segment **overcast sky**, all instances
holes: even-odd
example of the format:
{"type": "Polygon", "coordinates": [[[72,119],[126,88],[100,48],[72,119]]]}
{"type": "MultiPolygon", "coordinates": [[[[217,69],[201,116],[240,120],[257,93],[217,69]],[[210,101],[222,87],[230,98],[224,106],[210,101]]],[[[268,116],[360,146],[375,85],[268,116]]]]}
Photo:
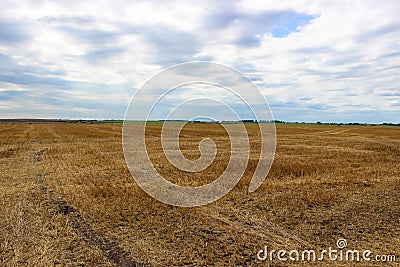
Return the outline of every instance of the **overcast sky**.
{"type": "Polygon", "coordinates": [[[145,81],[166,67],[193,60],[212,61],[231,66],[246,74],[260,89],[270,105],[275,119],[291,121],[380,122],[400,122],[400,0],[380,0],[254,1],[132,1],[128,0],[98,1],[0,1],[0,118],[94,118],[99,119],[122,118],[132,96],[145,81]]]}

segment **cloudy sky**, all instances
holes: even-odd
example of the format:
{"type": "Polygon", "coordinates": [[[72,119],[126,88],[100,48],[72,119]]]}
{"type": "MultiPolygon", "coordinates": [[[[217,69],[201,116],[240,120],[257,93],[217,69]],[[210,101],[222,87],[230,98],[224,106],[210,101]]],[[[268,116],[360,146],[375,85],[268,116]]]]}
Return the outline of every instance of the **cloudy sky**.
{"type": "Polygon", "coordinates": [[[212,61],[231,66],[247,75],[259,88],[269,103],[276,119],[289,121],[382,122],[400,122],[400,15],[400,0],[372,0],[350,1],[346,0],[286,1],[133,1],[125,0],[99,1],[0,1],[0,118],[95,118],[100,119],[123,118],[128,104],[132,96],[150,77],[167,67],[189,61],[212,61]]]}

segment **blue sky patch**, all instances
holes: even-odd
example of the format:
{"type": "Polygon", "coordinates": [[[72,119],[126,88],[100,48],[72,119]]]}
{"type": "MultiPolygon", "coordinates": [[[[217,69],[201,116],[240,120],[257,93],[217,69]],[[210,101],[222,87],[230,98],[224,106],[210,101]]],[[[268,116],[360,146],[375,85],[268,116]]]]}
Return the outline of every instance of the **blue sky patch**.
{"type": "Polygon", "coordinates": [[[278,14],[278,22],[275,28],[272,29],[272,36],[276,38],[285,38],[291,33],[295,32],[299,32],[299,27],[306,25],[316,18],[317,16],[305,14],[303,13],[289,12],[283,12],[278,14]]]}

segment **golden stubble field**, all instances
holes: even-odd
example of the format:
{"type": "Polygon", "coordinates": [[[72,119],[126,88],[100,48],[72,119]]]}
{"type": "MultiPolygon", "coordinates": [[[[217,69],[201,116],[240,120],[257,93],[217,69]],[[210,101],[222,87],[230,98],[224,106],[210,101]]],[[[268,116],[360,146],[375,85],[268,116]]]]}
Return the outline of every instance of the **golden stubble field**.
{"type": "MultiPolygon", "coordinates": [[[[350,249],[371,250],[375,254],[393,254],[400,258],[400,128],[377,126],[340,126],[277,125],[277,148],[274,163],[266,181],[255,193],[247,194],[248,183],[256,165],[258,149],[257,127],[248,124],[247,129],[251,136],[251,156],[244,176],[233,191],[218,201],[202,207],[184,208],[169,206],[152,199],[136,185],[124,161],[121,139],[122,125],[102,124],[68,124],[58,123],[36,124],[0,124],[0,266],[131,266],[145,264],[153,266],[278,266],[292,265],[339,266],[344,262],[302,262],[258,261],[255,254],[266,245],[271,249],[300,250],[308,249],[321,250],[335,247],[338,238],[345,238],[350,249]]],[[[204,137],[213,137],[219,150],[213,166],[194,176],[183,174],[167,163],[159,148],[159,124],[148,127],[148,147],[156,168],[170,180],[181,185],[200,185],[210,182],[222,172],[229,156],[229,142],[223,128],[217,125],[192,124],[182,129],[181,146],[184,155],[191,159],[199,158],[198,141],[204,137]]],[[[363,263],[358,266],[375,266],[377,262],[363,263]]],[[[382,262],[381,266],[397,264],[382,262]]]]}

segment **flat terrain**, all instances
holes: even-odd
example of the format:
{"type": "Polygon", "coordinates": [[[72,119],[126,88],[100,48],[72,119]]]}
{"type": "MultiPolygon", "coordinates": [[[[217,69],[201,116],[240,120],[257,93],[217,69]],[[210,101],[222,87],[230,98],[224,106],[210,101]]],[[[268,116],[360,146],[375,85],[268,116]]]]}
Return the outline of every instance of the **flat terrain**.
{"type": "MultiPolygon", "coordinates": [[[[400,261],[400,127],[368,126],[340,126],[277,125],[277,150],[272,168],[264,184],[255,193],[247,194],[248,184],[256,166],[259,145],[257,126],[247,125],[251,140],[251,156],[244,176],[233,191],[218,201],[202,207],[192,208],[172,207],[154,200],[138,187],[126,166],[122,150],[121,125],[106,124],[22,123],[0,123],[0,266],[129,266],[144,264],[156,266],[285,266],[284,262],[257,261],[256,253],[266,245],[272,250],[313,249],[318,251],[336,246],[338,238],[345,238],[349,249],[370,250],[375,254],[397,256],[397,263],[383,262],[381,266],[397,266],[400,261]]],[[[229,157],[229,141],[223,128],[216,124],[192,124],[184,128],[181,134],[181,148],[188,159],[199,158],[198,143],[205,136],[216,140],[218,151],[214,167],[204,170],[202,174],[191,176],[174,169],[161,154],[158,135],[161,125],[150,125],[147,132],[150,155],[157,169],[173,182],[183,185],[199,185],[207,183],[219,176],[229,157]]],[[[289,265],[341,266],[345,263],[327,261],[289,263],[289,265]]],[[[377,262],[363,263],[358,266],[374,266],[377,262]]]]}

